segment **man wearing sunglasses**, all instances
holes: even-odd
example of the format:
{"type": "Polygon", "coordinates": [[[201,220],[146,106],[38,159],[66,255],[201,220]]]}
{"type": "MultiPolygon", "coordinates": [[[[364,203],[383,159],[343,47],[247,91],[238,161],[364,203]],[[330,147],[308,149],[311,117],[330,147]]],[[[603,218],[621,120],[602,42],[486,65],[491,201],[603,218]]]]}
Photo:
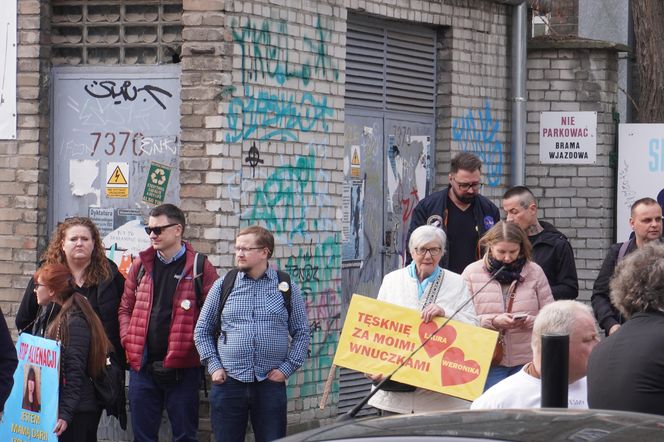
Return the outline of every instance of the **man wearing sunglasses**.
{"type": "Polygon", "coordinates": [[[164,405],[168,413],[174,440],[183,441],[197,441],[199,399],[198,392],[201,380],[200,360],[193,340],[194,328],[204,299],[218,275],[214,267],[208,260],[203,258],[202,275],[196,275],[195,263],[197,255],[189,243],[182,241],[185,225],[185,215],[179,208],[171,204],[163,204],[151,210],[146,231],[149,236],[152,246],[139,254],[132,264],[125,285],[119,309],[120,334],[130,367],[129,397],[132,423],[135,441],[157,441],[164,405]]]}
{"type": "MultiPolygon", "coordinates": [[[[447,249],[439,265],[456,273],[462,273],[467,265],[479,259],[481,255],[478,243],[480,237],[501,219],[498,207],[485,197],[479,194],[482,186],[481,179],[481,160],[476,156],[468,152],[461,152],[451,160],[451,170],[448,176],[449,184],[447,188],[430,195],[419,202],[413,212],[406,242],[407,243],[413,231],[421,225],[432,225],[443,229],[447,235],[447,249]]],[[[406,249],[406,265],[413,261],[410,252],[406,249]]]]}

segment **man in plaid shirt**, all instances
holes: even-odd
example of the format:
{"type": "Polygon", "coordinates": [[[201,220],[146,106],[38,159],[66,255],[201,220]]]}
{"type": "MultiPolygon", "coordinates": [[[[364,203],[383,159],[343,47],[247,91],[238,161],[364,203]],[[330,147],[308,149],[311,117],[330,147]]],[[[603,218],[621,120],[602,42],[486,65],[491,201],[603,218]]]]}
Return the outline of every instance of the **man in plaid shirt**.
{"type": "Polygon", "coordinates": [[[286,379],[300,367],[306,358],[310,339],[305,304],[297,286],[284,281],[280,283],[277,272],[268,265],[274,249],[274,237],[268,230],[258,226],[252,226],[241,230],[236,238],[235,251],[238,272],[231,293],[221,310],[223,277],[216,281],[209,292],[196,325],[194,339],[202,361],[207,367],[213,382],[210,397],[212,427],[217,442],[243,442],[249,415],[257,442],[270,441],[285,436],[287,417],[286,379]],[[290,314],[286,306],[284,293],[291,289],[290,314]]]}

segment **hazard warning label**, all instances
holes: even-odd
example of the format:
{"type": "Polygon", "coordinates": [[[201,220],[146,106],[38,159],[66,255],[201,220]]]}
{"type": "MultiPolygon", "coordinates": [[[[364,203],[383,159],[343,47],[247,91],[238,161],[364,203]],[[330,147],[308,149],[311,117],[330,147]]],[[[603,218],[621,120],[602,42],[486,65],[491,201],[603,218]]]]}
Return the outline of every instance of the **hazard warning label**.
{"type": "Polygon", "coordinates": [[[124,162],[109,162],[107,165],[106,194],[106,198],[128,198],[129,190],[129,173],[128,163],[124,162]]]}
{"type": "Polygon", "coordinates": [[[361,164],[360,149],[359,145],[351,145],[351,166],[350,173],[351,177],[355,179],[360,178],[361,174],[361,164]]]}

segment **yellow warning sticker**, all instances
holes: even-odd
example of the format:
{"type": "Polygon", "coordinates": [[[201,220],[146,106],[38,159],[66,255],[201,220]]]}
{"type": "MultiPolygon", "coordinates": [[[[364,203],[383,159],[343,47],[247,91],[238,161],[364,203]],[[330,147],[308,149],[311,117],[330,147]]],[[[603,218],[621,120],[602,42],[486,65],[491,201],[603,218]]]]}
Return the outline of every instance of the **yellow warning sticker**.
{"type": "Polygon", "coordinates": [[[115,167],[115,168],[108,180],[107,184],[124,184],[124,185],[128,184],[128,182],[121,169],[119,165],[115,167]]]}
{"type": "Polygon", "coordinates": [[[351,160],[351,165],[356,166],[360,166],[361,164],[360,154],[360,150],[358,145],[354,145],[350,147],[352,151],[351,160]]]}
{"type": "Polygon", "coordinates": [[[106,166],[106,187],[105,192],[106,198],[121,198],[125,199],[128,198],[129,192],[129,168],[127,162],[109,162],[106,166]]]}

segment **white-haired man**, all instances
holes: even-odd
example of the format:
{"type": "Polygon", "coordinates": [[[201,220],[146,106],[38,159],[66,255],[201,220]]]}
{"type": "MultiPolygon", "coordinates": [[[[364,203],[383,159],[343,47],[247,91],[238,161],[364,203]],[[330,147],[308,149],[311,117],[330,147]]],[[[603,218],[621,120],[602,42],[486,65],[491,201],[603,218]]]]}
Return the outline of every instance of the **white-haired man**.
{"type": "Polygon", "coordinates": [[[541,404],[541,337],[548,334],[569,335],[569,371],[568,404],[569,408],[588,408],[586,374],[589,355],[599,340],[592,311],[587,305],[576,301],[562,300],[549,304],[541,309],[534,323],[531,345],[533,350],[533,361],[525,365],[522,370],[493,386],[472,403],[471,409],[524,408],[539,408],[541,404]]]}

